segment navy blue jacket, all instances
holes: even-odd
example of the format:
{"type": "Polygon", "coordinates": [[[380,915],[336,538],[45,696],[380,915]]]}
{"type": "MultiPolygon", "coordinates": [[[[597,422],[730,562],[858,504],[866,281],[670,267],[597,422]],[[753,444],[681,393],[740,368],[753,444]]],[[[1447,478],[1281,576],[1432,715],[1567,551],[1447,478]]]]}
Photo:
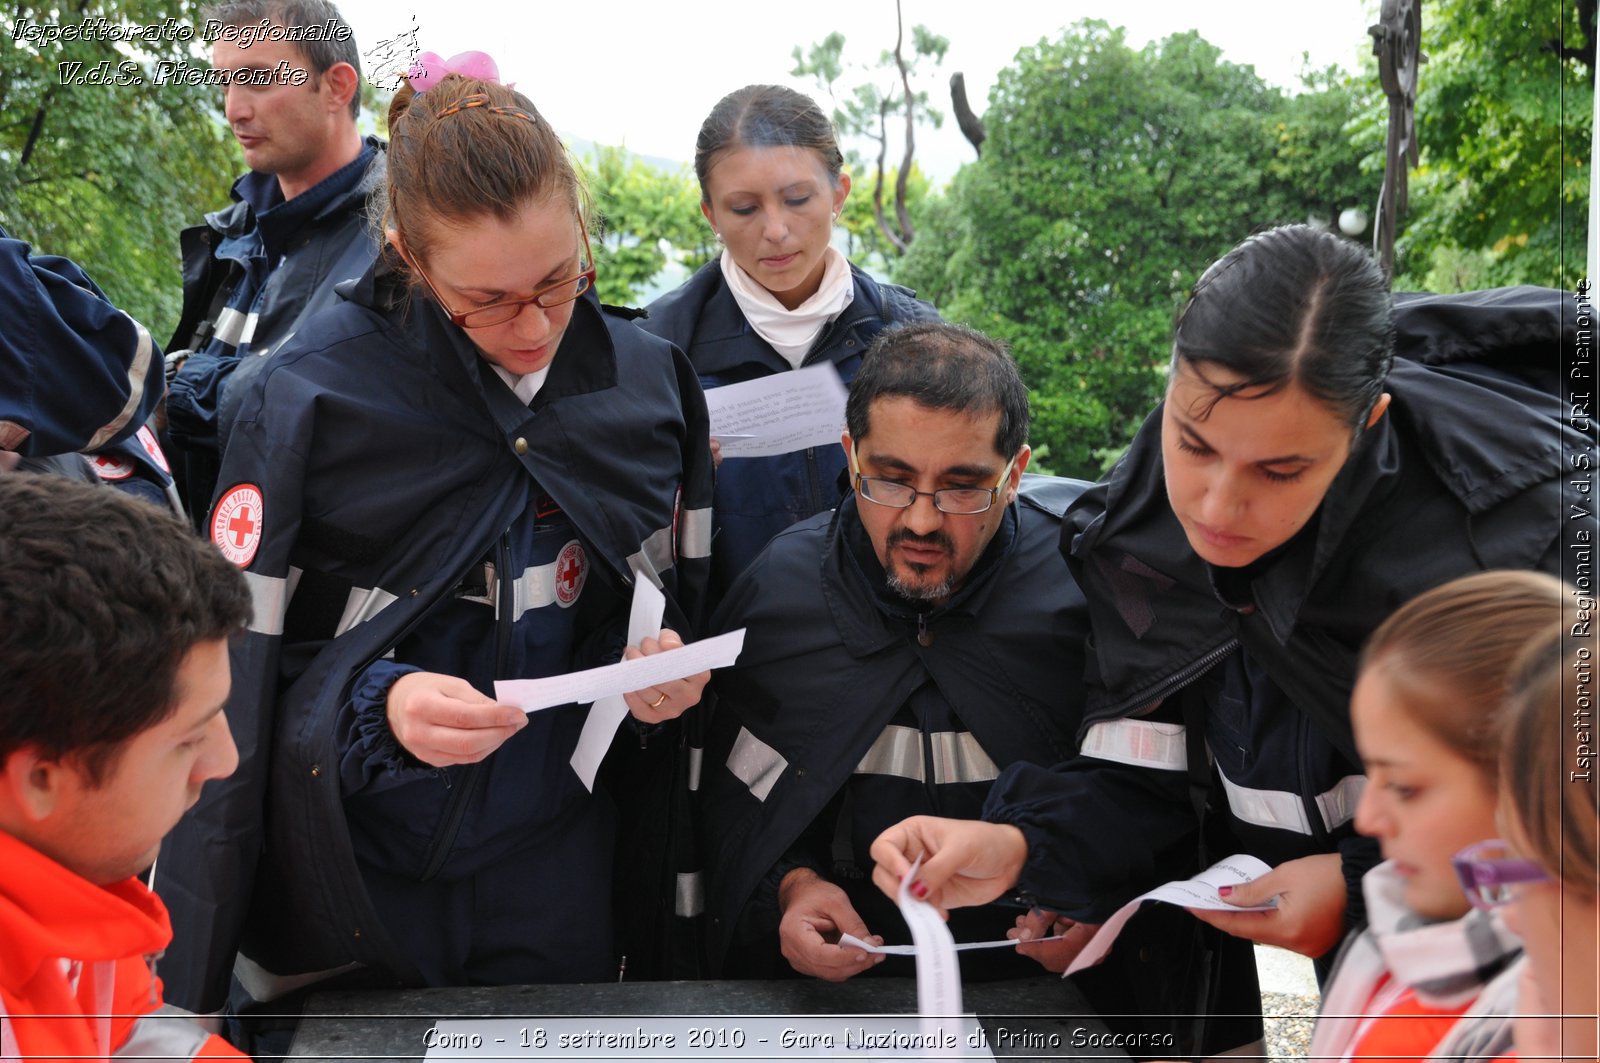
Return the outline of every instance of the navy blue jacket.
{"type": "MultiPolygon", "coordinates": [[[[717,469],[712,589],[719,597],[776,533],[809,516],[832,509],[840,500],[839,480],[846,463],[839,447],[823,446],[771,457],[725,459],[717,469]]],[[[642,327],[672,342],[687,355],[705,389],[734,384],[790,370],[792,366],[750,327],[723,277],[719,261],[714,259],[678,288],[652,303],[642,327]]],[[[877,282],[852,264],[855,293],[851,304],[825,329],[802,364],[833,363],[847,387],[873,338],[889,324],[938,319],[936,311],[906,288],[877,282]]]]}
{"type": "MultiPolygon", "coordinates": [[[[236,775],[213,784],[165,844],[156,884],[173,915],[176,942],[161,964],[169,998],[209,1011],[220,1006],[237,949],[243,987],[258,1001],[339,973],[367,984],[425,984],[451,968],[423,942],[491,933],[487,911],[437,911],[428,934],[391,921],[422,892],[504,860],[531,859],[520,829],[561,803],[597,838],[605,836],[611,812],[568,777],[578,709],[556,710],[502,747],[509,768],[422,770],[395,746],[371,706],[381,701],[386,657],[423,667],[454,668],[487,694],[492,680],[566,669],[617,654],[634,568],[669,592],[669,623],[681,625],[698,610],[708,563],[710,468],[704,400],[682,356],[587,296],[579,301],[544,387],[525,407],[431,302],[407,299],[382,262],[348,290],[350,300],[320,316],[249,385],[208,529],[219,546],[244,565],[255,596],[255,621],[233,652],[234,691],[227,710],[242,760],[236,775]],[[561,641],[560,662],[539,649],[542,632],[561,641]],[[513,622],[512,602],[540,629],[513,622]],[[493,594],[502,608],[487,615],[480,600],[493,594]],[[559,601],[532,601],[541,585],[559,601]]],[[[580,919],[605,904],[609,883],[563,879],[564,833],[546,849],[558,859],[538,865],[537,902],[580,919]]],[[[672,921],[675,873],[631,885],[628,903],[672,921]]],[[[606,856],[590,844],[580,855],[589,872],[606,856]]],[[[641,852],[637,867],[659,870],[662,863],[641,852]]],[[[634,796],[666,806],[668,794],[634,796]]]]}
{"type": "MultiPolygon", "coordinates": [[[[992,791],[984,818],[1019,825],[1031,843],[1020,886],[1072,917],[1097,922],[1130,897],[1175,874],[1175,861],[1192,864],[1197,826],[1185,728],[1198,722],[1225,782],[1210,804],[1232,818],[1232,841],[1275,861],[1315,851],[1343,853],[1348,886],[1347,922],[1361,920],[1359,877],[1375,856],[1370,840],[1350,838],[1348,822],[1361,786],[1347,708],[1361,645],[1382,620],[1415,595],[1462,575],[1494,568],[1559,570],[1561,545],[1569,528],[1562,496],[1564,455],[1583,442],[1559,417],[1556,399],[1505,370],[1519,349],[1539,352],[1538,380],[1572,341],[1562,322],[1562,293],[1523,289],[1518,311],[1486,329],[1456,317],[1456,335],[1425,340],[1419,333],[1436,327],[1440,296],[1415,301],[1430,317],[1421,323],[1408,313],[1413,300],[1396,300],[1402,351],[1428,356],[1434,365],[1397,358],[1386,384],[1394,401],[1378,424],[1362,435],[1308,528],[1243,580],[1204,564],[1189,548],[1163,490],[1159,409],[1147,420],[1122,462],[1067,513],[1061,545],[1089,599],[1093,623],[1083,755],[1050,772],[1023,765],[1002,775],[992,791]],[[1129,729],[1164,737],[1171,762],[1165,769],[1127,761],[1129,729]],[[1263,832],[1261,819],[1290,823],[1300,823],[1263,832]]],[[[1483,292],[1457,301],[1481,311],[1483,292]]]]}
{"type": "MultiPolygon", "coordinates": [[[[717,629],[748,628],[741,660],[713,678],[717,705],[707,757],[706,823],[711,962],[746,975],[778,972],[776,882],[791,868],[808,866],[843,887],[871,930],[892,940],[910,940],[897,912],[872,884],[866,850],[877,833],[910,814],[976,818],[996,770],[1021,761],[1045,767],[1070,757],[1082,708],[1081,671],[1088,609],[1057,550],[1061,513],[1086,484],[1029,475],[969,581],[948,602],[925,612],[891,594],[850,496],[833,515],[818,515],[779,534],[737,581],[712,622],[717,629]]],[[[952,915],[962,939],[999,936],[1017,913],[981,909],[952,915]]]]}
{"type": "Polygon", "coordinates": [[[98,450],[131,437],[153,413],[163,394],[162,353],[144,327],[113,305],[78,265],[62,257],[32,254],[27,243],[10,238],[0,228],[0,448],[31,458],[98,450]]]}
{"type": "MultiPolygon", "coordinates": [[[[325,201],[312,204],[312,216],[285,235],[285,247],[263,248],[257,211],[285,207],[275,176],[247,172],[235,182],[232,202],[181,233],[183,309],[168,348],[174,361],[184,356],[172,379],[168,407],[168,450],[184,501],[198,524],[209,510],[221,457],[249,380],[311,317],[337,304],[336,284],[363,276],[374,259],[378,246],[367,214],[368,200],[384,176],[385,143],[370,136],[353,166],[370,159],[362,171],[329,175],[325,201]]],[[[319,196],[320,185],[301,195],[319,196]]]]}

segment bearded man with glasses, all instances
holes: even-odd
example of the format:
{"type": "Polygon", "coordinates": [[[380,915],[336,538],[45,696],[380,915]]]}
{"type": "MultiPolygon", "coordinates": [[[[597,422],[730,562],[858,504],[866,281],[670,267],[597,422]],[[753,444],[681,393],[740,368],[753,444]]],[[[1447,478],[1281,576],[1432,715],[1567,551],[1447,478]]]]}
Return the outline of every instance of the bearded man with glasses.
{"type": "MultiPolygon", "coordinates": [[[[868,970],[909,975],[911,962],[839,944],[841,934],[902,944],[910,936],[899,914],[871,884],[868,846],[879,831],[907,815],[932,813],[976,819],[998,770],[1020,759],[1049,765],[1071,754],[1081,713],[1086,606],[1058,550],[1061,513],[1086,484],[1024,473],[1029,462],[1027,389],[1001,344],[966,327],[920,322],[882,332],[850,385],[843,445],[854,492],[837,508],[782,531],[732,585],[713,622],[715,630],[748,629],[738,665],[715,674],[717,713],[707,758],[707,904],[712,968],[727,976],[772,976],[786,969],[838,981],[868,970]]],[[[957,942],[1003,938],[1020,913],[1014,904],[952,912],[951,927],[957,942]]],[[[1038,964],[1007,949],[963,954],[963,972],[968,978],[1037,975],[1038,964]]]]}

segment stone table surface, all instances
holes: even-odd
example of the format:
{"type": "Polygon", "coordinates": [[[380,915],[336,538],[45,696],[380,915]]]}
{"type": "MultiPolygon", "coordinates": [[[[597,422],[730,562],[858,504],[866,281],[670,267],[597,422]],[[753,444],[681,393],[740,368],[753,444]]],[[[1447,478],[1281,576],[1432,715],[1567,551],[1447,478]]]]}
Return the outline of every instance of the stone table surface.
{"type": "MultiPolygon", "coordinates": [[[[867,1058],[868,1052],[851,1049],[845,1034],[853,1019],[892,1015],[896,1031],[919,1033],[915,980],[885,977],[830,983],[813,980],[664,982],[328,992],[311,997],[289,1054],[307,1060],[417,1060],[448,1027],[435,1025],[442,1020],[509,1019],[507,1043],[460,1051],[453,1058],[774,1060],[848,1056],[867,1058]],[[575,1029],[630,1033],[640,1026],[631,1019],[670,1016],[671,1021],[651,1020],[647,1028],[676,1034],[672,1051],[605,1051],[603,1047],[563,1048],[556,1044],[555,1033],[575,1029]],[[756,1045],[757,1037],[789,1026],[799,1031],[824,1031],[835,1037],[834,1045],[781,1047],[776,1038],[756,1045]],[[546,1044],[541,1050],[532,1044],[542,1029],[546,1044]]],[[[978,1016],[994,1056],[1062,1060],[1127,1060],[1073,985],[1054,976],[964,985],[963,1007],[978,1016]]]]}

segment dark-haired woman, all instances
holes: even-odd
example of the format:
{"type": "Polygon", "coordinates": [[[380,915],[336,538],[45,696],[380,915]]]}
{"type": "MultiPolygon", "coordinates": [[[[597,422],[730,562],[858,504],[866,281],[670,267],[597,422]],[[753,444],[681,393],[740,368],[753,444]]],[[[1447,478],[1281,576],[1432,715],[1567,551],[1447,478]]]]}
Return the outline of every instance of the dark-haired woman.
{"type": "MultiPolygon", "coordinates": [[[[234,654],[235,697],[229,709],[245,762],[245,782],[202,803],[163,863],[166,891],[198,952],[162,964],[211,1009],[231,967],[255,1003],[337,976],[356,985],[453,985],[615,980],[613,869],[619,811],[603,778],[591,794],[569,764],[586,715],[577,705],[528,714],[493,699],[495,680],[559,675],[619,658],[635,579],[650,579],[669,593],[669,626],[680,626],[704,580],[711,468],[703,396],[682,357],[596,302],[579,183],[559,139],[527,98],[498,83],[481,53],[420,65],[391,106],[385,256],[256,380],[235,429],[210,525],[217,546],[247,570],[257,594],[253,634],[234,654]],[[253,801],[265,781],[267,816],[253,801]]],[[[619,756],[696,702],[707,673],[630,692],[619,756]]],[[[670,920],[672,898],[639,889],[625,903],[670,920]]],[[[660,868],[644,851],[616,875],[660,868]]],[[[642,652],[671,648],[679,638],[667,629],[642,652]]]]}
{"type": "Polygon", "coordinates": [[[913,819],[886,833],[875,847],[880,884],[892,885],[919,853],[934,852],[920,873],[937,904],[965,904],[1016,886],[1076,921],[1099,922],[1136,893],[1235,851],[1256,854],[1274,870],[1230,894],[1236,905],[1277,904],[1271,912],[1195,913],[1228,933],[1322,957],[1363,917],[1359,878],[1378,858],[1370,843],[1355,836],[1350,819],[1365,781],[1350,730],[1348,705],[1361,643],[1391,611],[1417,594],[1463,574],[1490,568],[1559,570],[1564,434],[1553,397],[1524,384],[1500,356],[1555,363],[1562,341],[1562,293],[1531,290],[1407,302],[1400,313],[1401,349],[1429,363],[1394,357],[1397,319],[1384,275],[1364,250],[1325,231],[1291,225],[1253,236],[1205,271],[1176,329],[1167,395],[1106,481],[1082,496],[1063,524],[1063,547],[1091,606],[1090,707],[1078,757],[1052,772],[1022,765],[1001,774],[979,825],[913,819]],[[1498,313],[1494,328],[1473,328],[1479,313],[1498,313]]]}
{"type": "MultiPolygon", "coordinates": [[[[702,210],[724,250],[682,286],[653,303],[642,325],[685,351],[706,389],[831,362],[847,385],[871,341],[887,324],[938,318],[932,307],[904,288],[876,282],[831,246],[832,230],[851,188],[833,127],[814,100],[779,86],[751,85],[723,97],[703,123],[696,144],[695,167],[702,193],[702,210]]],[[[717,469],[712,555],[713,593],[720,594],[779,530],[838,504],[843,458],[837,447],[825,446],[764,458],[728,458],[717,469]]]]}

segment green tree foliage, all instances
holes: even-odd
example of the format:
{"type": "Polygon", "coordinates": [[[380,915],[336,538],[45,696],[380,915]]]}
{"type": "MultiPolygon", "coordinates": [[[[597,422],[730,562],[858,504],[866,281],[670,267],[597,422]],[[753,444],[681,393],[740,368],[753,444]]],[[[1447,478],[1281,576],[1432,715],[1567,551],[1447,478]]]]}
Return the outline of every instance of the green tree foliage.
{"type": "Polygon", "coordinates": [[[598,295],[602,301],[618,305],[637,305],[642,299],[649,285],[667,263],[669,253],[691,272],[714,257],[710,231],[701,213],[699,186],[685,167],[674,174],[658,168],[618,147],[599,147],[594,157],[583,161],[584,174],[599,222],[591,233],[596,255],[598,295]]]}
{"type": "Polygon", "coordinates": [[[1107,23],[1085,20],[1053,40],[1024,49],[998,79],[984,117],[989,134],[981,159],[961,169],[946,195],[925,202],[917,241],[895,267],[895,278],[934,302],[944,314],[1009,341],[1034,395],[1034,445],[1045,444],[1053,471],[1092,478],[1117,454],[1159,397],[1174,315],[1199,271],[1244,235],[1260,227],[1375,201],[1379,177],[1363,173],[1342,132],[1363,100],[1361,93],[1324,73],[1317,98],[1287,98],[1193,33],[1179,34],[1136,51],[1107,23]]]}
{"type": "Polygon", "coordinates": [[[41,252],[68,256],[81,264],[117,304],[142,321],[163,341],[176,322],[181,301],[178,242],[179,229],[226,202],[232,178],[243,166],[222,118],[220,88],[177,83],[172,72],[206,68],[207,47],[199,40],[203,25],[196,0],[78,0],[57,6],[24,2],[0,21],[6,47],[0,50],[0,225],[41,252]],[[135,41],[46,40],[35,27],[93,25],[96,18],[111,26],[152,29],[135,41]]]}
{"type": "Polygon", "coordinates": [[[1589,157],[1594,84],[1595,3],[1591,0],[1429,0],[1422,9],[1423,49],[1429,60],[1420,70],[1416,125],[1421,147],[1420,167],[1412,176],[1409,217],[1400,219],[1398,286],[1448,290],[1518,283],[1571,287],[1583,272],[1589,201],[1589,157]]]}

